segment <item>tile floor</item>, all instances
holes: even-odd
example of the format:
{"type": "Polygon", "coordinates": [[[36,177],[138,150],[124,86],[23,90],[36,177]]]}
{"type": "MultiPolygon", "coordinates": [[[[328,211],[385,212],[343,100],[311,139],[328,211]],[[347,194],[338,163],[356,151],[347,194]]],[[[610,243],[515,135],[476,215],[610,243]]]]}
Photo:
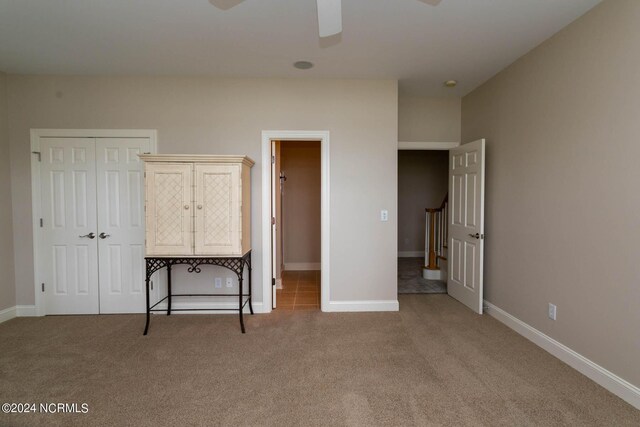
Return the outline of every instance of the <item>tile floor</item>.
{"type": "Polygon", "coordinates": [[[277,289],[276,293],[277,309],[282,310],[292,310],[296,311],[307,310],[320,310],[320,271],[284,271],[282,274],[282,289],[277,289]]]}

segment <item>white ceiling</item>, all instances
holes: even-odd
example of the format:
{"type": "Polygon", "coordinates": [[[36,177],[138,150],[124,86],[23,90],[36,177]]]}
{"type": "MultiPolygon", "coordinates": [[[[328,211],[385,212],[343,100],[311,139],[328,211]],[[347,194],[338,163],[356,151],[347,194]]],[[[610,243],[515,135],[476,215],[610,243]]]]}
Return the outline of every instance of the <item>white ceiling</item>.
{"type": "Polygon", "coordinates": [[[444,0],[436,7],[415,0],[343,0],[343,32],[339,37],[320,41],[318,34],[315,0],[246,0],[227,10],[216,8],[212,2],[234,3],[238,0],[165,0],[0,0],[0,70],[10,73],[41,74],[95,74],[204,75],[261,77],[344,78],[390,78],[399,80],[402,93],[433,96],[464,95],[597,4],[601,0],[444,0]],[[295,60],[310,60],[316,65],[312,70],[302,71],[291,67],[295,60]],[[452,90],[443,87],[442,81],[457,78],[459,86],[452,90]]]}

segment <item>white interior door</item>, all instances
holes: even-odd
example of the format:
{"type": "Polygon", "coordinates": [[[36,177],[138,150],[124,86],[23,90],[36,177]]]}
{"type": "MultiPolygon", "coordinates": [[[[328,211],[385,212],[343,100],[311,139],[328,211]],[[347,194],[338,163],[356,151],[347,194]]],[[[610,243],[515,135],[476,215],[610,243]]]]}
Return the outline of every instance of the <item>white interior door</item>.
{"type": "Polygon", "coordinates": [[[40,247],[41,273],[45,294],[46,314],[97,314],[99,310],[99,293],[97,244],[96,231],[97,227],[96,202],[95,142],[93,138],[43,138],[41,144],[41,191],[42,215],[40,247]]]}
{"type": "Polygon", "coordinates": [[[483,257],[484,235],[484,185],[485,163],[485,140],[481,139],[450,150],[449,161],[449,210],[448,281],[447,286],[449,295],[466,305],[477,313],[482,314],[483,300],[483,257]]]}
{"type": "Polygon", "coordinates": [[[276,187],[279,183],[279,179],[276,175],[276,166],[275,162],[276,154],[276,142],[271,140],[271,256],[272,264],[271,268],[272,274],[272,278],[271,282],[272,286],[272,309],[276,309],[277,305],[276,297],[277,293],[276,281],[277,277],[277,235],[276,218],[277,214],[276,195],[276,187]]]}
{"type": "Polygon", "coordinates": [[[100,300],[100,313],[141,313],[145,311],[144,268],[144,241],[145,237],[144,214],[144,166],[137,155],[150,152],[150,142],[148,138],[98,138],[96,142],[97,196],[98,216],[97,236],[99,260],[100,300]]]}

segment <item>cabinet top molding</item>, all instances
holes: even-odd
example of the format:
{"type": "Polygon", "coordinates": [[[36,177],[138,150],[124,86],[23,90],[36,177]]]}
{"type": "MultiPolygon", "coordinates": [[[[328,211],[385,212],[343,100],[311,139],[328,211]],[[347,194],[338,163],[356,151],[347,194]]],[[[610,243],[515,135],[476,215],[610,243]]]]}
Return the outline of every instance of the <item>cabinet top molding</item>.
{"type": "Polygon", "coordinates": [[[139,158],[146,162],[158,162],[189,163],[242,163],[250,167],[252,167],[255,163],[252,159],[247,156],[241,155],[205,155],[183,154],[140,154],[139,158]]]}

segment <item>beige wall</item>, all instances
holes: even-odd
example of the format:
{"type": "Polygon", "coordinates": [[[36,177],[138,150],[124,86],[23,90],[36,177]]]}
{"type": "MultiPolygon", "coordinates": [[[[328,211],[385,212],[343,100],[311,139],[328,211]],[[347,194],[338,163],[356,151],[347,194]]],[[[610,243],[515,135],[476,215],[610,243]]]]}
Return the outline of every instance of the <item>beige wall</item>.
{"type": "Polygon", "coordinates": [[[281,168],[288,180],[284,183],[283,200],[283,229],[284,259],[285,269],[290,269],[291,264],[304,263],[321,263],[321,161],[320,142],[309,142],[283,141],[281,145],[281,168]]]}
{"type": "MultiPolygon", "coordinates": [[[[255,301],[262,301],[261,188],[261,130],[329,130],[331,134],[331,260],[331,299],[338,301],[363,300],[396,300],[396,291],[397,117],[397,82],[390,80],[342,80],[238,79],[144,77],[9,76],[8,81],[12,187],[15,244],[18,304],[34,304],[32,245],[29,136],[29,128],[145,128],[158,129],[160,153],[196,153],[247,154],[258,162],[252,170],[252,235],[255,301]],[[390,222],[379,222],[379,211],[382,207],[390,210],[390,222]],[[361,191],[372,187],[376,191],[361,191]]],[[[190,275],[190,285],[208,286],[210,276],[190,275]]],[[[182,278],[177,274],[176,283],[182,278]]]]}
{"type": "Polygon", "coordinates": [[[398,154],[398,252],[404,252],[419,251],[424,253],[425,247],[425,208],[439,208],[448,190],[448,150],[425,150],[421,151],[401,150],[398,154]]]}
{"type": "Polygon", "coordinates": [[[0,310],[15,306],[16,304],[16,291],[14,277],[14,264],[11,203],[10,155],[8,136],[7,107],[7,77],[4,73],[0,72],[0,198],[3,202],[3,206],[0,212],[0,310]]]}
{"type": "Polygon", "coordinates": [[[462,108],[463,140],[467,142],[482,137],[487,138],[486,215],[486,299],[635,385],[640,386],[640,333],[640,267],[638,247],[640,228],[640,170],[637,161],[640,157],[640,25],[640,0],[610,0],[604,2],[464,98],[462,108]],[[547,319],[548,302],[558,304],[557,322],[547,319]]]}
{"type": "Polygon", "coordinates": [[[441,142],[459,142],[461,129],[461,99],[454,97],[449,98],[415,97],[401,94],[398,105],[398,141],[441,142]]]}

